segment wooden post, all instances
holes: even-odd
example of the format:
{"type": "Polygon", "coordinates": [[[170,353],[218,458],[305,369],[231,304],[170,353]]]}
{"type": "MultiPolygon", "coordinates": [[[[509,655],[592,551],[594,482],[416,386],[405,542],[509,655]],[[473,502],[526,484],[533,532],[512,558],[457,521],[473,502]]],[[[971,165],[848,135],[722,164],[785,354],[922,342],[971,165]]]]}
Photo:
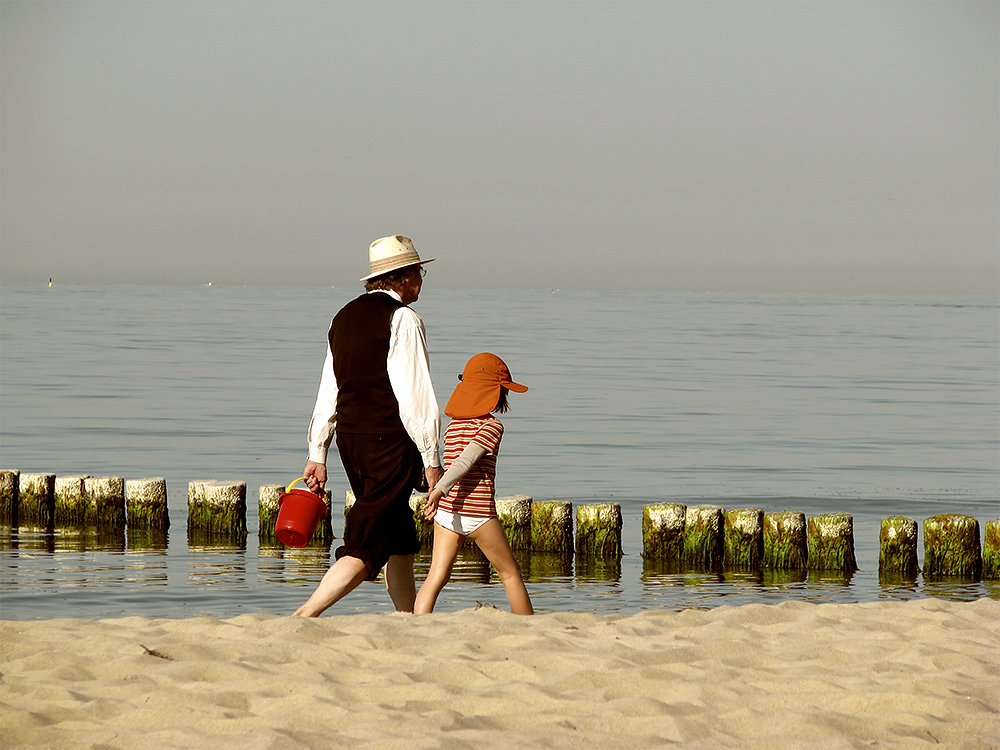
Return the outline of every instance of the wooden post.
{"type": "Polygon", "coordinates": [[[258,536],[260,546],[281,548],[282,546],[275,537],[274,530],[279,511],[279,501],[282,494],[285,490],[285,485],[277,484],[260,485],[258,500],[258,517],[259,521],[258,536]]]}
{"type": "Polygon", "coordinates": [[[427,501],[427,495],[413,492],[410,498],[409,503],[412,513],[418,540],[422,546],[433,546],[434,525],[433,520],[424,519],[424,512],[427,501]]]}
{"type": "Polygon", "coordinates": [[[531,515],[532,497],[525,495],[515,495],[496,499],[497,514],[512,550],[522,550],[529,549],[531,545],[531,515]]]}
{"type": "Polygon", "coordinates": [[[879,573],[894,573],[906,576],[915,576],[919,571],[917,556],[917,549],[918,527],[915,520],[900,516],[891,516],[883,519],[881,523],[880,540],[879,573]]]}
{"type": "Polygon", "coordinates": [[[572,503],[565,501],[542,501],[532,503],[531,510],[531,525],[532,551],[539,552],[550,552],[571,553],[573,549],[573,526],[572,503]]]}
{"type": "Polygon", "coordinates": [[[724,514],[724,553],[723,557],[724,567],[730,570],[756,570],[761,567],[763,559],[763,509],[759,508],[731,509],[724,514]]]}
{"type": "Polygon", "coordinates": [[[853,527],[853,517],[848,513],[830,513],[810,517],[807,530],[808,542],[808,569],[813,570],[827,570],[849,572],[853,573],[857,568],[854,550],[853,527]]]}
{"type": "Polygon", "coordinates": [[[165,478],[160,477],[150,478],[130,479],[125,482],[126,508],[127,523],[130,531],[141,530],[167,530],[170,524],[167,500],[167,490],[165,478]]]}
{"type": "Polygon", "coordinates": [[[53,521],[55,527],[83,527],[85,524],[89,500],[85,491],[84,482],[86,475],[56,477],[54,487],[54,504],[53,521]]]}
{"type": "Polygon", "coordinates": [[[86,476],[84,480],[84,493],[87,499],[87,504],[85,518],[85,525],[95,527],[99,529],[124,532],[126,520],[124,478],[112,476],[104,477],[96,477],[86,476]]]}
{"type": "Polygon", "coordinates": [[[18,527],[38,528],[49,529],[53,527],[54,517],[54,490],[55,474],[20,474],[18,494],[19,501],[18,512],[18,527]]]}
{"type": "Polygon", "coordinates": [[[970,516],[958,514],[942,514],[924,520],[924,576],[952,576],[970,578],[979,578],[982,571],[982,560],[978,521],[970,516]]]}
{"type": "Polygon", "coordinates": [[[791,510],[765,514],[763,528],[764,558],[764,569],[782,571],[803,569],[807,567],[808,553],[805,515],[791,510]]]}
{"type": "Polygon", "coordinates": [[[647,505],[643,509],[642,530],[644,559],[664,561],[673,564],[679,563],[683,544],[683,535],[687,508],[685,504],[665,502],[647,505]]]}
{"type": "Polygon", "coordinates": [[[5,470],[0,472],[0,526],[8,526],[14,528],[18,526],[19,497],[19,484],[20,472],[16,470],[5,470]]]}
{"type": "MultiPolygon", "coordinates": [[[[329,547],[334,537],[332,526],[332,495],[330,490],[325,490],[322,495],[322,499],[327,511],[324,517],[318,524],[308,547],[329,547]]],[[[274,527],[272,523],[271,532],[273,534],[274,527]]]]}
{"type": "Polygon", "coordinates": [[[622,536],[623,518],[620,504],[611,502],[578,506],[576,516],[576,555],[611,558],[622,556],[622,536]]]}
{"type": "Polygon", "coordinates": [[[706,504],[687,508],[683,538],[682,565],[698,570],[709,570],[718,567],[722,561],[723,508],[706,504]]]}
{"type": "Polygon", "coordinates": [[[246,520],[246,482],[209,480],[189,482],[187,527],[189,544],[213,543],[223,540],[240,543],[245,543],[247,533],[246,520]]]}
{"type": "Polygon", "coordinates": [[[989,580],[1000,580],[1000,519],[985,522],[983,556],[983,578],[989,580]]]}

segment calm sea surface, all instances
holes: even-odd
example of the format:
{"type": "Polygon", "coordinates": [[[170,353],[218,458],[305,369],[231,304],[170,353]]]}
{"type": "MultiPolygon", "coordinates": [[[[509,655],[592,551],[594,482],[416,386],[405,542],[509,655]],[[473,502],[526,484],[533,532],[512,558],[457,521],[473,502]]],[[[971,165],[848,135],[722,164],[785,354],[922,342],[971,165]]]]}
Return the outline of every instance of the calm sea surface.
{"type": "MultiPolygon", "coordinates": [[[[943,512],[968,513],[983,522],[1000,516],[1000,317],[994,297],[783,295],[440,290],[429,284],[415,307],[426,323],[437,397],[443,406],[468,356],[486,350],[502,356],[529,392],[513,395],[498,467],[498,492],[581,503],[620,502],[625,521],[621,564],[521,556],[537,611],[590,611],[607,614],[795,599],[842,602],[935,596],[963,599],[1000,596],[1000,584],[955,580],[880,581],[877,573],[880,519],[895,514],[921,520],[943,512]],[[665,574],[643,565],[640,516],[644,505],[662,501],[853,515],[859,571],[852,576],[665,574]]],[[[166,478],[172,527],[164,544],[111,543],[75,533],[40,534],[0,528],[0,617],[7,619],[66,617],[227,617],[250,612],[287,613],[307,597],[330,562],[328,550],[276,551],[257,548],[257,490],[263,484],[287,484],[299,476],[305,460],[305,434],[323,361],[328,320],[361,288],[303,288],[40,285],[0,286],[0,468],[68,475],[166,478]],[[205,478],[247,482],[249,536],[245,549],[189,547],[186,536],[187,483],[205,478]]],[[[439,600],[439,612],[506,602],[502,587],[486,564],[465,558],[439,600]]],[[[337,614],[391,611],[384,587],[367,583],[329,612],[337,614]]],[[[338,504],[348,487],[334,452],[328,486],[338,504]]],[[[418,560],[418,577],[425,575],[429,558],[418,560]]],[[[342,514],[337,513],[333,532],[342,535],[342,514]]]]}

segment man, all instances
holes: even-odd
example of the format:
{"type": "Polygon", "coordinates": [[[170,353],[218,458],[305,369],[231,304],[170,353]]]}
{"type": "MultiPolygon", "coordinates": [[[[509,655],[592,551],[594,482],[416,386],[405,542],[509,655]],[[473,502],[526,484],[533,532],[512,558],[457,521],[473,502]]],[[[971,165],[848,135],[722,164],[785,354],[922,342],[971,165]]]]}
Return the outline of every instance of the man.
{"type": "Polygon", "coordinates": [[[373,580],[384,566],[387,589],[397,611],[411,612],[415,601],[414,554],[420,549],[408,500],[421,471],[432,488],[443,475],[439,450],[440,413],[431,382],[423,321],[408,305],[418,299],[426,264],[435,259],[421,260],[409,238],[398,235],[378,239],[369,246],[370,274],[362,278],[367,292],[343,307],[334,318],[329,333],[329,347],[309,432],[309,457],[303,472],[308,486],[313,492],[322,492],[327,478],[327,450],[335,433],[340,456],[356,500],[345,523],[344,545],[336,550],[336,560],[310,598],[293,614],[315,617],[366,580],[373,580]]]}

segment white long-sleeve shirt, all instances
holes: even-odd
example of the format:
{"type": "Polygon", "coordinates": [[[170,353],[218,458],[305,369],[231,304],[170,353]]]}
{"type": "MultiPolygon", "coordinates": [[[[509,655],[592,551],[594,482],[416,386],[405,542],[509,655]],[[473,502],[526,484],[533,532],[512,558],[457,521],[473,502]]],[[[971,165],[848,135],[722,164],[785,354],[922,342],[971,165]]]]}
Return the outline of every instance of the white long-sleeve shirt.
{"type": "MultiPolygon", "coordinates": [[[[442,466],[439,448],[439,441],[441,421],[439,408],[431,381],[425,329],[422,320],[411,308],[403,306],[397,309],[392,315],[387,367],[391,387],[399,405],[400,418],[409,436],[418,447],[425,467],[438,467],[442,466]]],[[[332,351],[328,348],[315,405],[308,432],[309,460],[326,465],[328,450],[336,429],[337,418],[336,406],[339,389],[333,367],[332,351]]],[[[392,291],[376,290],[369,293],[387,293],[401,302],[399,295],[392,291]]]]}

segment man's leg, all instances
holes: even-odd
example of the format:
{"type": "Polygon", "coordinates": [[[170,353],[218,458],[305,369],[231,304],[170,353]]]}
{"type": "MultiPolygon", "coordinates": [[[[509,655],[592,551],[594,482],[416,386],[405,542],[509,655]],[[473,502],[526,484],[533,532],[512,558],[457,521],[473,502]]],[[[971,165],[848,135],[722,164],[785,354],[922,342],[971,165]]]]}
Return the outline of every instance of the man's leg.
{"type": "Polygon", "coordinates": [[[392,555],[384,569],[386,585],[396,611],[405,612],[413,612],[416,593],[414,574],[414,563],[415,555],[392,555]]]}
{"type": "MultiPolygon", "coordinates": [[[[360,559],[349,556],[344,556],[337,560],[327,572],[317,588],[307,601],[294,612],[292,616],[316,617],[348,593],[356,588],[368,575],[368,571],[365,565],[360,559]]],[[[411,586],[412,584],[412,557],[411,559],[411,586]]]]}

